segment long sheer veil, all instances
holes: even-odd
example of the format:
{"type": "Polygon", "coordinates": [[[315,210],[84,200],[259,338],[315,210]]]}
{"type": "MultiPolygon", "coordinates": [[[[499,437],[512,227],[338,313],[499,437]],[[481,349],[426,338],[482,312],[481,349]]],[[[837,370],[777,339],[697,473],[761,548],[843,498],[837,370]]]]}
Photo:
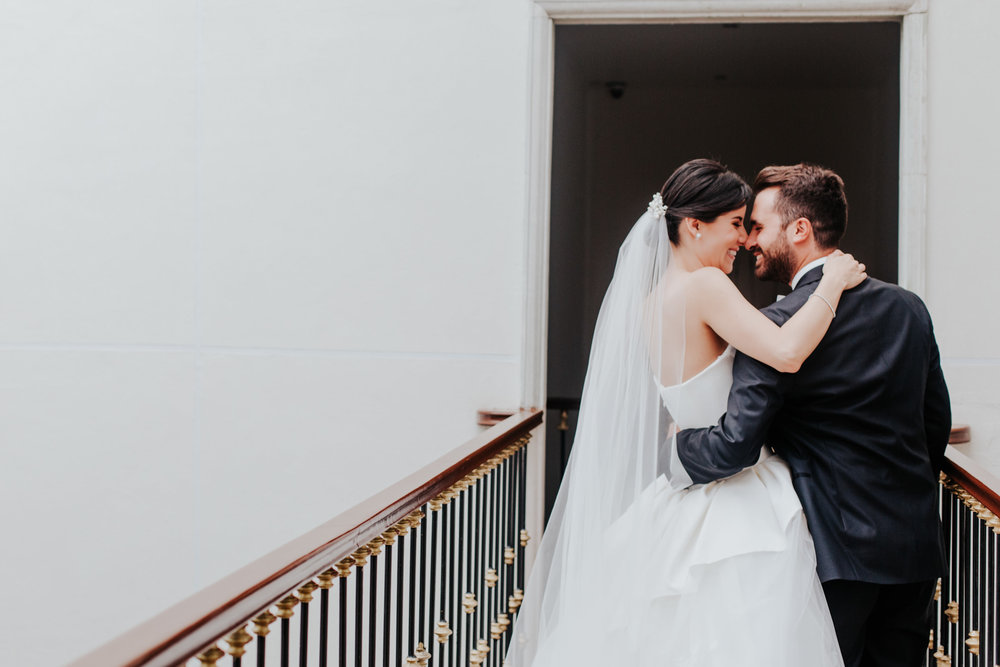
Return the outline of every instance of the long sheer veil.
{"type": "Polygon", "coordinates": [[[663,306],[671,251],[661,202],[658,195],[630,231],[620,249],[614,275],[603,302],[595,330],[572,453],[528,583],[505,663],[508,667],[592,664],[639,664],[643,647],[657,640],[630,620],[629,610],[643,609],[653,600],[634,556],[644,554],[653,503],[640,501],[654,493],[671,493],[670,480],[678,470],[670,465],[673,424],[660,399],[659,384],[678,384],[683,366],[683,308],[663,306]],[[616,639],[610,643],[596,640],[598,635],[616,639]]]}

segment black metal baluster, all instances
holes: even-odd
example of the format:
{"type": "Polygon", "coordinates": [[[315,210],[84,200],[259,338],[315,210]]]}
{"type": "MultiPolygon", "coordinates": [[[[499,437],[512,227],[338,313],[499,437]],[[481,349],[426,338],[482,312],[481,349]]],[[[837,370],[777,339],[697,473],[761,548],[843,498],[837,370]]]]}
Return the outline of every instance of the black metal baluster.
{"type": "Polygon", "coordinates": [[[363,659],[364,603],[364,567],[367,563],[367,559],[371,551],[364,545],[354,552],[353,557],[355,561],[355,614],[354,661],[355,667],[362,667],[363,659]]]}
{"type": "Polygon", "coordinates": [[[270,631],[270,625],[278,618],[268,610],[266,610],[253,619],[254,633],[256,636],[256,642],[255,646],[257,659],[256,658],[257,667],[265,667],[266,659],[266,636],[270,631]]]}
{"type": "Polygon", "coordinates": [[[392,570],[394,546],[398,532],[395,527],[390,527],[382,534],[385,541],[385,577],[383,595],[383,604],[384,612],[382,630],[382,662],[386,665],[391,664],[390,652],[392,625],[393,590],[392,586],[393,574],[392,570]]]}
{"type": "Polygon", "coordinates": [[[428,610],[427,615],[427,625],[424,629],[423,634],[426,650],[430,652],[434,645],[432,627],[435,622],[434,620],[437,615],[435,607],[436,603],[437,565],[439,525],[441,520],[441,505],[440,500],[436,499],[429,502],[430,513],[430,547],[428,595],[426,597],[428,610]]]}
{"type": "Polygon", "coordinates": [[[517,530],[518,528],[517,547],[518,551],[517,564],[517,584],[514,595],[520,605],[525,583],[525,551],[528,535],[526,529],[526,508],[527,456],[527,444],[518,451],[520,473],[519,474],[517,530]],[[526,532],[521,533],[522,529],[526,532]]]}
{"type": "Polygon", "coordinates": [[[417,550],[419,523],[418,517],[414,515],[411,521],[410,541],[408,551],[409,568],[408,625],[407,650],[408,655],[412,656],[416,647],[416,635],[415,631],[416,615],[417,559],[417,550]]]}
{"type": "Polygon", "coordinates": [[[318,575],[317,580],[321,589],[320,596],[319,649],[318,653],[319,657],[319,667],[326,667],[328,662],[329,620],[329,590],[333,585],[334,580],[337,576],[335,570],[331,568],[318,575]]]}
{"type": "Polygon", "coordinates": [[[376,645],[378,604],[377,603],[378,557],[384,544],[383,537],[374,537],[369,544],[371,552],[368,605],[369,609],[368,638],[368,662],[370,667],[376,667],[376,645]]]}
{"type": "Polygon", "coordinates": [[[404,634],[403,622],[404,596],[407,590],[404,576],[405,558],[407,553],[405,549],[405,537],[409,530],[408,517],[398,524],[399,533],[398,542],[397,569],[398,589],[396,602],[395,661],[390,664],[403,666],[403,656],[404,634]]]}
{"type": "Polygon", "coordinates": [[[339,577],[339,615],[338,622],[339,626],[338,639],[338,661],[339,667],[347,667],[347,651],[348,639],[347,634],[348,630],[347,623],[348,593],[347,580],[354,562],[354,558],[348,557],[339,562],[337,566],[339,577]]]}
{"type": "Polygon", "coordinates": [[[298,604],[299,600],[294,595],[289,595],[276,604],[278,611],[277,616],[281,619],[280,628],[280,640],[281,644],[280,659],[280,663],[281,667],[288,667],[290,658],[290,620],[294,613],[294,607],[298,604]]]}
{"type": "Polygon", "coordinates": [[[430,520],[430,510],[425,506],[423,510],[425,514],[421,520],[420,533],[420,549],[419,588],[418,621],[417,626],[418,630],[417,645],[425,641],[426,635],[427,609],[427,563],[428,531],[430,520]]]}
{"type": "Polygon", "coordinates": [[[296,593],[301,603],[301,608],[299,642],[299,663],[300,667],[307,667],[308,659],[308,636],[309,614],[309,604],[313,598],[313,592],[319,587],[316,583],[310,580],[298,588],[296,593]]]}

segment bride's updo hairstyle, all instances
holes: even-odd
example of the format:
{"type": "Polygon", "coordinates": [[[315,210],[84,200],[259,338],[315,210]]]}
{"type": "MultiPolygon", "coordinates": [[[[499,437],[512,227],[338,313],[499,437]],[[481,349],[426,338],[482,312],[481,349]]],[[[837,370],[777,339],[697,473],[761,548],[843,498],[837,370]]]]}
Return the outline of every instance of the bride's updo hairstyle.
{"type": "Polygon", "coordinates": [[[706,159],[696,159],[684,163],[673,172],[661,189],[669,240],[675,245],[679,243],[679,225],[684,218],[692,218],[707,223],[711,222],[721,215],[747,204],[752,194],[751,188],[741,177],[717,161],[706,159]]]}

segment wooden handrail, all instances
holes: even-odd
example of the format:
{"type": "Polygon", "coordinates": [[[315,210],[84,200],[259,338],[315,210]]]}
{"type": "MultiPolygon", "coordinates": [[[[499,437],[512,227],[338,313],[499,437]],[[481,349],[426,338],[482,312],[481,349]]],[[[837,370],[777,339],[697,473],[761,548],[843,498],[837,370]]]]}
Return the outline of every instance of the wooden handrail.
{"type": "Polygon", "coordinates": [[[177,665],[255,615],[286,593],[346,557],[416,509],[436,497],[503,450],[514,440],[527,434],[542,422],[542,411],[522,410],[400,481],[300,537],[240,569],[72,663],[69,667],[129,667],[143,665],[177,665]]]}
{"type": "Polygon", "coordinates": [[[968,456],[949,446],[946,451],[943,472],[964,488],[994,514],[1000,515],[1000,479],[968,456]]]}

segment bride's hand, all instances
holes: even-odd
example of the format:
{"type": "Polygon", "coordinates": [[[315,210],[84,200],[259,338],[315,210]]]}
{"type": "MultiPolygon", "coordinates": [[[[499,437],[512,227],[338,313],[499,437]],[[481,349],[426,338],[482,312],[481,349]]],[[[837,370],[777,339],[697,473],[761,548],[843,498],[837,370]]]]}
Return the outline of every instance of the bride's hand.
{"type": "Polygon", "coordinates": [[[844,290],[856,287],[867,278],[866,267],[863,263],[858,262],[851,254],[846,254],[837,249],[830,255],[823,268],[824,275],[833,277],[837,280],[838,284],[842,284],[844,290]]]}

